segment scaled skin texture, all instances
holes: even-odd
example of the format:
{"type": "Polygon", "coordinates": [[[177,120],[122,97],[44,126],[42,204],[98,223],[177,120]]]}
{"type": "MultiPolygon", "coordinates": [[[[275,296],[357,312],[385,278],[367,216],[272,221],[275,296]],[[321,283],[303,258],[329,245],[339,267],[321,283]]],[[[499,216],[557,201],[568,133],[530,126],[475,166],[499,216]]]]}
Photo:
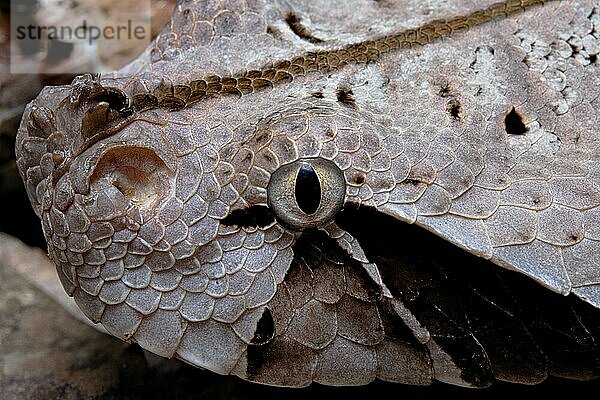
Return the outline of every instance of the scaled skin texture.
{"type": "Polygon", "coordinates": [[[18,165],[48,241],[49,252],[66,291],[92,321],[99,322],[112,334],[165,357],[176,357],[200,367],[272,385],[305,386],[313,382],[334,385],[363,385],[377,378],[401,383],[428,384],[434,379],[463,386],[486,386],[491,378],[535,384],[557,370],[556,362],[527,374],[507,373],[481,351],[465,367],[411,299],[384,272],[391,259],[371,252],[345,213],[307,234],[274,220],[229,223],[238,209],[250,214],[267,203],[269,177],[281,166],[302,159],[331,159],[347,180],[344,204],[371,210],[380,218],[421,226],[467,252],[489,261],[480,265],[518,271],[545,291],[559,293],[595,315],[600,307],[600,145],[598,134],[600,5],[598,1],[408,2],[356,1],[182,1],[176,9],[172,21],[138,59],[113,75],[77,77],[71,86],[48,87],[27,107],[17,141],[18,165]]]}

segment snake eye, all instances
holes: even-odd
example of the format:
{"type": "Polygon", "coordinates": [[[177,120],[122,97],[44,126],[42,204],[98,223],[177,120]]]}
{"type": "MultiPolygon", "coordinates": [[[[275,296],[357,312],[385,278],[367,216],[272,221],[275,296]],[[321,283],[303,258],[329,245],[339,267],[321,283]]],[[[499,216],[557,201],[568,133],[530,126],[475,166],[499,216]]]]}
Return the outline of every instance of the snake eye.
{"type": "Polygon", "coordinates": [[[268,204],[279,221],[285,225],[298,230],[319,226],[331,220],[343,205],[346,192],[346,186],[343,172],[332,162],[325,159],[301,159],[281,167],[272,174],[267,189],[268,204]]]}

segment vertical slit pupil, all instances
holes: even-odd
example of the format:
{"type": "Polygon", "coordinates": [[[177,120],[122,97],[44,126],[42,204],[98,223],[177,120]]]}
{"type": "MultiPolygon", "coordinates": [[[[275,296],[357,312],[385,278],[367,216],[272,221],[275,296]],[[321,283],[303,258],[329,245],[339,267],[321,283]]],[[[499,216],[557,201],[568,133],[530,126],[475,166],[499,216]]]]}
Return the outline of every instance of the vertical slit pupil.
{"type": "Polygon", "coordinates": [[[299,169],[296,177],[295,194],[296,201],[300,209],[307,214],[314,214],[317,210],[320,204],[321,198],[321,188],[319,179],[313,168],[309,164],[303,163],[299,169]]]}

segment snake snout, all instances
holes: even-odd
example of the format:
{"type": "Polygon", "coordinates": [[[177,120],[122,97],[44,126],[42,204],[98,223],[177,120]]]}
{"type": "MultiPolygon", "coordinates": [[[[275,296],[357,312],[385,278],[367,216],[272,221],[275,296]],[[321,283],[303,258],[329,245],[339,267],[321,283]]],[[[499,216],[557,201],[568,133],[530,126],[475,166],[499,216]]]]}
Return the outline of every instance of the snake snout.
{"type": "Polygon", "coordinates": [[[42,104],[54,104],[57,99],[64,99],[69,93],[69,86],[48,87],[43,90],[38,97],[27,106],[17,135],[15,152],[16,152],[17,165],[24,182],[31,204],[39,217],[42,211],[42,200],[49,183],[47,179],[52,173],[63,165],[70,156],[68,145],[68,137],[59,129],[56,115],[53,110],[54,107],[42,106],[42,104]],[[56,100],[51,102],[50,98],[56,100]]]}
{"type": "MultiPolygon", "coordinates": [[[[58,274],[67,293],[74,296],[85,314],[93,321],[100,321],[105,305],[120,305],[134,288],[140,289],[149,285],[150,269],[165,270],[173,267],[173,256],[167,251],[171,247],[164,239],[165,229],[161,222],[161,212],[174,190],[174,173],[154,150],[142,146],[128,145],[114,145],[75,161],[70,171],[60,176],[50,194],[51,202],[48,208],[42,212],[42,221],[48,244],[48,251],[57,268],[58,274]],[[86,185],[79,184],[81,174],[88,177],[86,185]]],[[[114,329],[121,338],[127,330],[114,329]]]]}
{"type": "MultiPolygon", "coordinates": [[[[117,88],[103,86],[97,76],[86,74],[75,78],[71,85],[65,86],[47,87],[27,106],[17,135],[16,146],[17,163],[30,200],[37,215],[41,216],[43,210],[44,196],[69,169],[73,159],[102,139],[112,136],[128,123],[131,112],[127,96],[117,88]]],[[[49,192],[46,199],[51,197],[49,192]]],[[[50,203],[46,200],[46,207],[50,203]]]]}

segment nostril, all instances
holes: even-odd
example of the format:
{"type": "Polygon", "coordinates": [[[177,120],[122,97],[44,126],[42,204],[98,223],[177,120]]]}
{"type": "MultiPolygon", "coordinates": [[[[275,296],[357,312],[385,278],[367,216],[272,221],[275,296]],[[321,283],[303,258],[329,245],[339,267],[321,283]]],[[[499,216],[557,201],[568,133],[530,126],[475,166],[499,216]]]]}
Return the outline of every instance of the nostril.
{"type": "Polygon", "coordinates": [[[152,150],[141,147],[116,147],[106,152],[101,158],[95,168],[90,180],[91,188],[99,192],[112,188],[117,190],[126,200],[128,204],[147,210],[152,209],[164,199],[169,197],[173,187],[172,182],[172,173],[158,155],[152,150]]]}
{"type": "Polygon", "coordinates": [[[128,97],[119,89],[106,87],[101,87],[98,92],[91,95],[87,100],[89,107],[82,116],[81,133],[86,140],[94,137],[98,135],[102,136],[110,132],[110,128],[119,121],[121,121],[132,114],[128,97]]]}
{"type": "Polygon", "coordinates": [[[129,107],[129,100],[125,94],[121,90],[114,88],[107,87],[103,87],[101,91],[90,96],[89,101],[95,103],[106,103],[109,105],[110,109],[121,112],[125,112],[129,107]]]}

